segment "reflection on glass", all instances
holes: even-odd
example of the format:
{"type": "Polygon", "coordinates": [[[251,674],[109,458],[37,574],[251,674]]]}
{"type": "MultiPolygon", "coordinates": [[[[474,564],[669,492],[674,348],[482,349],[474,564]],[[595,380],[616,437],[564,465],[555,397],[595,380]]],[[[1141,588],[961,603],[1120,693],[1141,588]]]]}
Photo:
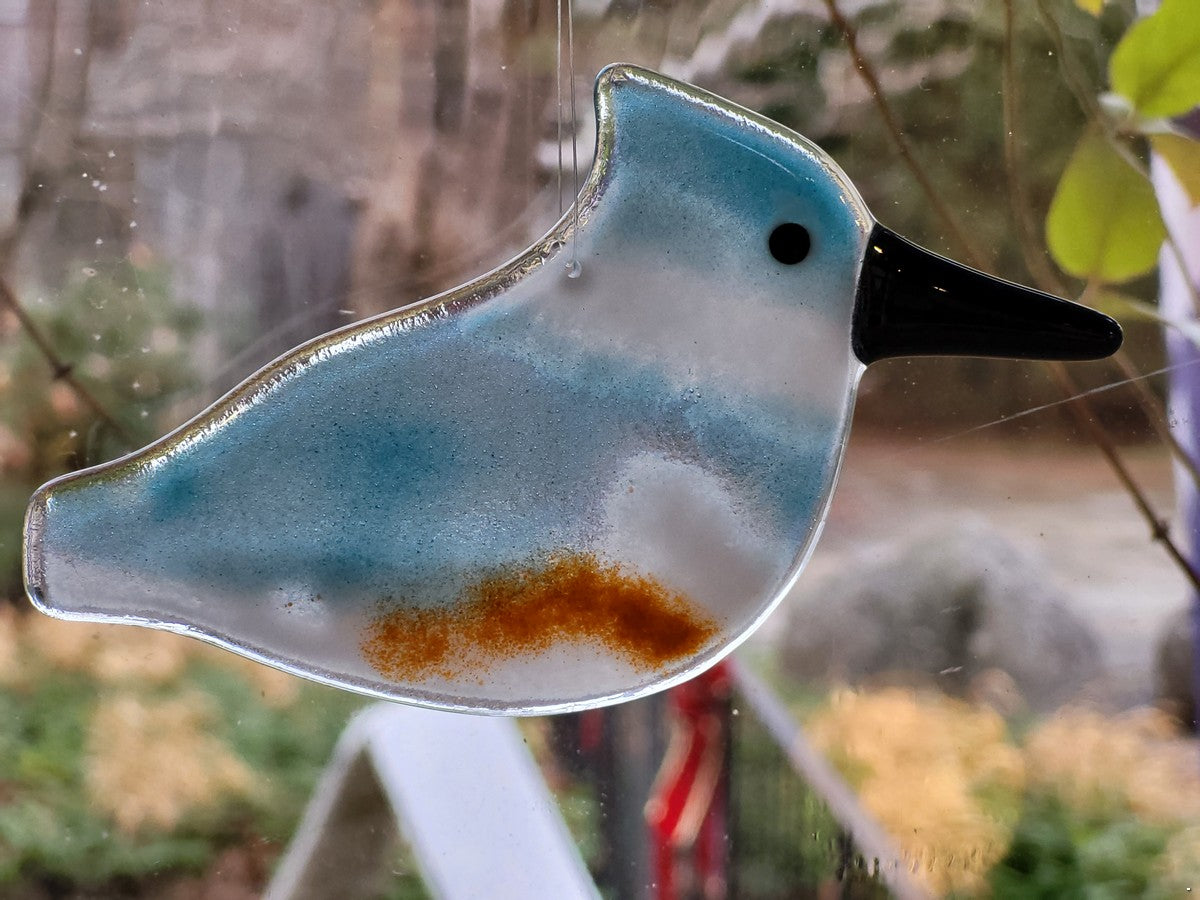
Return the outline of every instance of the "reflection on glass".
{"type": "MultiPolygon", "coordinates": [[[[21,594],[16,564],[21,512],[31,491],[49,476],[114,457],[179,424],[280,350],[324,330],[446,289],[512,256],[558,219],[553,4],[531,0],[420,2],[85,4],[16,1],[0,8],[0,257],[3,279],[48,344],[49,356],[4,298],[0,352],[0,553],[11,598],[21,594]]],[[[1126,491],[1114,482],[1088,428],[1067,411],[1054,376],[1025,363],[881,361],[864,379],[838,497],[801,589],[739,654],[762,671],[897,848],[918,861],[927,886],[1028,897],[1030,885],[1168,895],[1196,884],[1196,823],[1187,730],[1191,698],[1186,576],[1159,550],[1126,491]],[[786,659],[799,616],[833,573],[856,576],[930,534],[935,562],[982,531],[1002,536],[1029,581],[964,608],[961,572],[896,621],[897,584],[884,574],[843,623],[886,657],[853,665],[849,642],[804,672],[786,659]],[[953,818],[973,840],[949,846],[904,835],[918,821],[935,833],[953,818]],[[921,726],[923,742],[887,731],[891,716],[921,726]],[[1169,696],[1185,724],[1143,710],[1169,696]],[[996,625],[987,617],[1010,606],[1023,614],[996,625]],[[897,777],[931,778],[924,793],[897,777]]],[[[1131,2],[988,5],[837,3],[856,35],[857,59],[824,2],[794,7],[753,1],[576,2],[576,88],[585,111],[593,72],[616,59],[646,65],[699,84],[806,134],[832,154],[882,221],[925,245],[1009,278],[1077,298],[1087,283],[1085,243],[1048,254],[1043,220],[1082,133],[1110,108],[1096,98],[1151,70],[1136,53],[1114,81],[1106,62],[1134,19],[1131,2]],[[879,108],[882,96],[918,167],[969,235],[970,253],[922,189],[879,108]]],[[[261,893],[353,700],[313,685],[269,686],[234,656],[140,630],[46,622],[20,611],[3,617],[0,701],[7,713],[0,767],[0,894],[55,888],[148,896],[231,883],[261,893]],[[177,777],[131,776],[130,755],[154,769],[179,768],[177,777]]],[[[731,704],[727,867],[704,890],[762,898],[871,887],[844,828],[736,687],[731,704]]],[[[542,754],[601,884],[614,896],[652,896],[642,808],[666,747],[668,712],[644,700],[564,727],[563,752],[542,754]]],[[[1087,295],[1127,326],[1127,368],[1073,369],[1088,402],[1159,519],[1172,519],[1171,454],[1160,431],[1161,378],[1146,378],[1147,394],[1119,381],[1163,367],[1159,323],[1135,319],[1129,299],[1153,303],[1157,284],[1145,277],[1087,295]]],[[[1146,157],[1133,116],[1114,130],[1135,159],[1146,157]]],[[[391,897],[413,888],[413,859],[400,852],[391,897]]],[[[577,133],[584,167],[594,140],[586,116],[577,133]]],[[[1190,151],[1156,137],[1160,162],[1190,151]]],[[[694,860],[693,846],[678,856],[680,885],[694,860]]],[[[1138,88],[1138,104],[1162,99],[1138,88]]]]}

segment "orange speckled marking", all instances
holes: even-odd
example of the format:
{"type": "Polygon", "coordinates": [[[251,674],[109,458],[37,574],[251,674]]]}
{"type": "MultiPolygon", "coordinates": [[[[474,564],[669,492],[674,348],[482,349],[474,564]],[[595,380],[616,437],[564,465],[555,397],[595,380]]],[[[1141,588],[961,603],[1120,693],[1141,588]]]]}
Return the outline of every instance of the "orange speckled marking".
{"type": "Polygon", "coordinates": [[[455,605],[445,609],[416,610],[405,608],[386,612],[367,625],[361,646],[365,658],[381,675],[397,681],[414,681],[436,676],[451,679],[484,671],[496,661],[544,651],[559,640],[594,643],[647,670],[698,652],[717,634],[718,624],[679,594],[671,592],[652,579],[629,572],[592,554],[560,554],[527,566],[506,568],[487,576],[465,590],[455,605]]]}

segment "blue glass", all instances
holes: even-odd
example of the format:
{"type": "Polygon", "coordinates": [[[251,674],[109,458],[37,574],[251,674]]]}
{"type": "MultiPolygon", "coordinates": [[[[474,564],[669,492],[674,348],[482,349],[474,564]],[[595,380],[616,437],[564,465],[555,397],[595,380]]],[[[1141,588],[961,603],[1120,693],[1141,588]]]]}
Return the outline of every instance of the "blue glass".
{"type": "MultiPolygon", "coordinates": [[[[881,265],[887,236],[832,160],[804,138],[718,98],[638,68],[611,67],[597,81],[598,157],[580,197],[577,234],[570,215],[519,258],[458,289],[316,339],[281,357],[178,431],[124,459],[56,480],[35,494],[27,518],[25,582],[43,612],[65,618],[141,624],[184,632],[307,677],[372,695],[444,708],[513,713],[560,711],[629,699],[685,679],[730,651],[775,607],[797,576],[821,528],[844,447],[855,388],[866,361],[889,355],[895,322],[885,305],[899,276],[881,265]],[[858,325],[871,321],[869,356],[858,325]]],[[[1099,335],[1093,356],[1112,351],[1115,325],[1100,316],[1082,319],[1077,330],[1099,335]]],[[[945,260],[892,267],[934,289],[945,260]]],[[[933,316],[919,333],[976,333],[933,316]]],[[[1036,312],[1014,334],[1038,333],[1036,312]]]]}

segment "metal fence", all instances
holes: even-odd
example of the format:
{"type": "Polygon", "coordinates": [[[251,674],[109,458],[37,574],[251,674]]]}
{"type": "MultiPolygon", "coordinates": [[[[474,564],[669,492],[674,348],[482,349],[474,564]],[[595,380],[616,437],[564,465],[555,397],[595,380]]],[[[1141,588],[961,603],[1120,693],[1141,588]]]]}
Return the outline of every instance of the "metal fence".
{"type": "Polygon", "coordinates": [[[898,850],[833,768],[808,743],[792,714],[767,686],[734,660],[717,670],[667,694],[605,710],[552,720],[556,755],[594,806],[593,833],[586,838],[590,863],[603,894],[613,900],[803,900],[864,900],[892,896],[915,900],[929,896],[902,863],[898,850]]]}

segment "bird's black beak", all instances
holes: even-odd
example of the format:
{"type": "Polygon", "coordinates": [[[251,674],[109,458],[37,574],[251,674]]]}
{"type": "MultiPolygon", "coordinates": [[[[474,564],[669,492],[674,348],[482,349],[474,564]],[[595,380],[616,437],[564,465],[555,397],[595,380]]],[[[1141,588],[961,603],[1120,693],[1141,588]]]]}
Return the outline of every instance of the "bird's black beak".
{"type": "Polygon", "coordinates": [[[858,284],[852,332],[853,349],[864,365],[887,357],[942,355],[1074,360],[1108,357],[1122,345],[1122,329],[1113,319],[1089,308],[970,269],[921,248],[877,223],[869,236],[858,284]]]}

